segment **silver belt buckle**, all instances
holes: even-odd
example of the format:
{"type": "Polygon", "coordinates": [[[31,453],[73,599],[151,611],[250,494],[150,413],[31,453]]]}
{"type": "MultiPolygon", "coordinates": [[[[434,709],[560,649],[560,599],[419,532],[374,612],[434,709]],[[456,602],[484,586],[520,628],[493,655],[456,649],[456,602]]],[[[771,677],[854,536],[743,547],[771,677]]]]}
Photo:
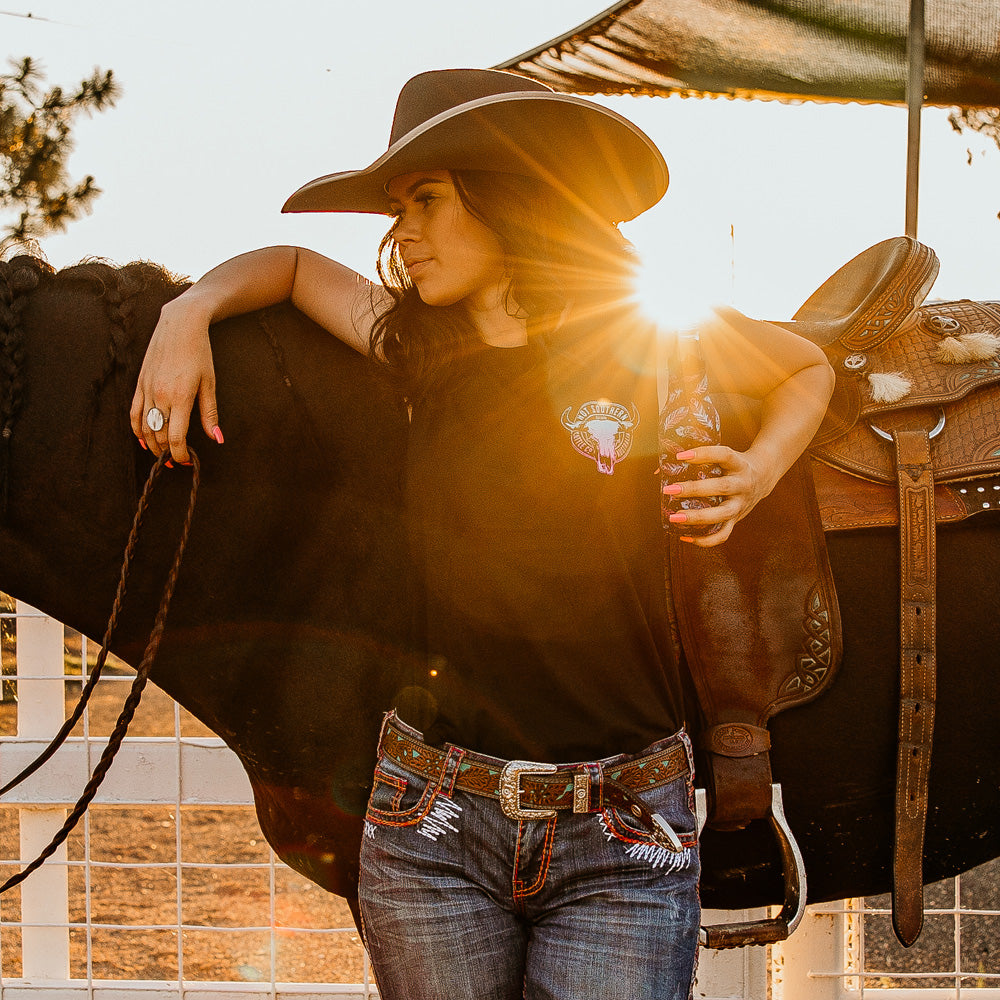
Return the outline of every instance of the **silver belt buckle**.
{"type": "Polygon", "coordinates": [[[520,806],[520,779],[522,775],[541,774],[556,772],[557,766],[553,764],[515,760],[505,763],[499,778],[499,799],[502,810],[506,816],[514,820],[550,818],[556,815],[556,810],[524,808],[520,806]]]}

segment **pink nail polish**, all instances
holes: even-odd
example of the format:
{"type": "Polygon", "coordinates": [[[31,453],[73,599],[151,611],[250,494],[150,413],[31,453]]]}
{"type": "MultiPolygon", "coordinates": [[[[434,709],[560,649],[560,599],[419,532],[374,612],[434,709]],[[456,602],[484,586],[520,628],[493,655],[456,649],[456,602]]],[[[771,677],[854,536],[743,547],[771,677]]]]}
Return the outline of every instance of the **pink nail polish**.
{"type": "Polygon", "coordinates": [[[143,438],[139,437],[137,440],[142,449],[148,451],[148,447],[145,442],[143,438]]]}
{"type": "Polygon", "coordinates": [[[164,463],[166,467],[172,469],[174,466],[172,460],[168,460],[164,463]]]}
{"type": "Polygon", "coordinates": [[[673,523],[682,523],[686,522],[688,518],[686,514],[682,512],[674,512],[669,517],[669,521],[673,523]]]}
{"type": "Polygon", "coordinates": [[[675,455],[678,460],[685,461],[689,460],[694,457],[694,453],[689,450],[687,451],[679,452],[675,455]]]}
{"type": "Polygon", "coordinates": [[[217,425],[212,428],[212,435],[216,442],[220,445],[224,443],[224,439],[223,434],[220,427],[217,425]]]}
{"type": "Polygon", "coordinates": [[[681,493],[682,487],[677,484],[667,484],[662,487],[663,494],[670,495],[677,495],[681,493]]]}

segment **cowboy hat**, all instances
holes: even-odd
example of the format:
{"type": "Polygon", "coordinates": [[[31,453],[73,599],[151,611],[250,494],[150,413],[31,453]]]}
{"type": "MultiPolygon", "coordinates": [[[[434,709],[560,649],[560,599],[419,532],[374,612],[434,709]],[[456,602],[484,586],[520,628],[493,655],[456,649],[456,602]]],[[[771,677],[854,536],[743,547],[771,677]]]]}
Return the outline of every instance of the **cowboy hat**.
{"type": "Polygon", "coordinates": [[[538,177],[611,222],[628,221],[656,203],[667,189],[668,173],[663,157],[650,139],[627,119],[590,101],[553,91],[545,85],[511,73],[493,70],[455,69],[426,72],[415,76],[403,86],[397,102],[387,151],[366,168],[322,176],[302,186],[285,202],[282,212],[337,211],[392,214],[384,186],[394,177],[420,170],[444,169],[497,171],[538,177]]]}

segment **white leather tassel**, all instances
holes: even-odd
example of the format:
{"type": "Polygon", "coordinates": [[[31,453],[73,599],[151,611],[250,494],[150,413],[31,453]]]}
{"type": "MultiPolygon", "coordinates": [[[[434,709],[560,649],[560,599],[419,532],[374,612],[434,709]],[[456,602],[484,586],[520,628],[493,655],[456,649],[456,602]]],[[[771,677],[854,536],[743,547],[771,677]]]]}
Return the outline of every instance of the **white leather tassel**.
{"type": "Polygon", "coordinates": [[[941,339],[934,354],[934,360],[940,363],[951,364],[960,364],[969,362],[968,350],[959,338],[954,336],[948,336],[941,339]]]}
{"type": "Polygon", "coordinates": [[[961,364],[987,360],[1000,354],[1000,336],[983,331],[964,334],[957,337],[950,336],[942,338],[936,350],[934,360],[942,363],[961,364]]]}
{"type": "Polygon", "coordinates": [[[895,403],[906,397],[912,389],[912,383],[900,372],[884,372],[882,373],[871,373],[867,376],[871,389],[873,403],[895,403]]]}

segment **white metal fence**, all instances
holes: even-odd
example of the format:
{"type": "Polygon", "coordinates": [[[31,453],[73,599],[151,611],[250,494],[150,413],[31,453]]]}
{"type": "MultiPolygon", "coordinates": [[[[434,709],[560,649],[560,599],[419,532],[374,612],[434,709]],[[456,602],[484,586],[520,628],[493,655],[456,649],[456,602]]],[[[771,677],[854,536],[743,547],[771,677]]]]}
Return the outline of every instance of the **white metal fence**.
{"type": "MultiPolygon", "coordinates": [[[[78,997],[209,998],[224,997],[375,997],[366,957],[346,906],[277,861],[264,842],[254,817],[249,783],[235,755],[160,692],[150,688],[146,694],[130,735],[80,828],[44,867],[0,900],[0,998],[78,997]]],[[[42,749],[64,721],[64,701],[78,696],[81,681],[61,625],[20,604],[17,609],[16,661],[5,659],[0,717],[0,773],[6,781],[42,749]]],[[[121,672],[100,682],[77,731],[42,770],[9,794],[0,813],[4,878],[38,853],[62,825],[101,754],[132,677],[121,672]]],[[[86,665],[89,645],[82,639],[79,660],[86,665]]]]}
{"type": "MultiPolygon", "coordinates": [[[[377,997],[366,957],[346,906],[278,862],[263,840],[253,814],[250,784],[233,753],[157,689],[149,688],[128,738],[90,811],[58,854],[21,886],[0,898],[0,1000],[136,997],[151,1000],[247,998],[377,997]]],[[[908,966],[884,944],[886,915],[859,900],[809,909],[797,934],[782,946],[702,954],[696,996],[704,1000],[841,1000],[868,997],[921,1000],[975,995],[976,1000],[1000,1000],[1000,914],[956,879],[949,902],[935,889],[927,919],[928,932],[948,920],[951,951],[937,950],[908,966]],[[963,929],[978,921],[973,939],[988,942],[977,954],[963,946],[963,929]]],[[[5,781],[36,755],[63,722],[66,703],[76,699],[95,647],[25,605],[0,612],[5,634],[16,624],[16,660],[10,634],[4,643],[0,705],[0,779],[5,781]]],[[[76,732],[46,767],[9,795],[0,808],[0,875],[3,879],[37,854],[63,822],[99,757],[125,697],[131,673],[122,671],[101,681],[76,732]]],[[[741,919],[741,914],[707,914],[707,919],[741,919]]],[[[995,889],[996,876],[978,876],[995,889]]]]}
{"type": "Polygon", "coordinates": [[[896,944],[889,927],[890,913],[887,900],[872,901],[857,899],[809,908],[794,938],[772,949],[771,970],[772,1000],[807,997],[811,1000],[916,1000],[1000,1000],[1000,912],[996,907],[1000,865],[994,862],[966,875],[929,887],[925,899],[925,922],[922,936],[909,953],[896,944]],[[963,885],[980,880],[988,887],[993,906],[983,907],[963,896],[963,885]]]}

